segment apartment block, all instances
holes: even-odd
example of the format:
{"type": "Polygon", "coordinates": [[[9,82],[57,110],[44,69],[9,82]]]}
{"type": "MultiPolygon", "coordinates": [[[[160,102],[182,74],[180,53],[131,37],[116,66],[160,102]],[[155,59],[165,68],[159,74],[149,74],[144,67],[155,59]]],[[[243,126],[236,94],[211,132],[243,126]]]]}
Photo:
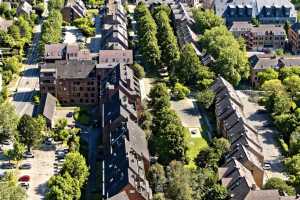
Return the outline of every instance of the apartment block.
{"type": "Polygon", "coordinates": [[[286,35],[285,31],[282,25],[268,24],[263,24],[256,27],[251,24],[247,22],[233,22],[233,24],[230,29],[234,36],[238,37],[242,37],[245,39],[246,45],[247,50],[262,51],[262,50],[267,48],[272,49],[277,49],[281,48],[283,49],[285,47],[286,35]]]}

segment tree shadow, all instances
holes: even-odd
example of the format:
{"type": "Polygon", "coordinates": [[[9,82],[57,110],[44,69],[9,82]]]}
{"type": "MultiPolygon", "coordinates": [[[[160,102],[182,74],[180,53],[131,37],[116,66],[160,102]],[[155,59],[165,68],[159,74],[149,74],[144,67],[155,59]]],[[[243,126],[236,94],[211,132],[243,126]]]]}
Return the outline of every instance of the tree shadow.
{"type": "Polygon", "coordinates": [[[47,182],[40,184],[39,184],[37,188],[35,190],[36,193],[42,196],[46,196],[45,195],[48,190],[47,183],[47,182]]]}

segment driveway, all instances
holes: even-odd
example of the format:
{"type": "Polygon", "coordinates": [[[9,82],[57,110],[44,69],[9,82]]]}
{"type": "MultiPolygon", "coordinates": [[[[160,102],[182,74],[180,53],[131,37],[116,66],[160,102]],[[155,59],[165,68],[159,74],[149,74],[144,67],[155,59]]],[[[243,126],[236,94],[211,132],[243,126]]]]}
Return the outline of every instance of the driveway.
{"type": "Polygon", "coordinates": [[[262,144],[263,150],[264,160],[271,163],[271,170],[265,170],[265,181],[272,177],[278,177],[284,179],[288,178],[283,174],[284,170],[282,162],[283,158],[279,148],[276,144],[277,144],[275,137],[278,132],[275,128],[269,125],[271,120],[268,114],[264,109],[264,107],[257,104],[249,101],[249,96],[241,91],[237,91],[243,103],[244,107],[244,112],[245,116],[251,125],[255,127],[259,133],[258,137],[262,144]]]}

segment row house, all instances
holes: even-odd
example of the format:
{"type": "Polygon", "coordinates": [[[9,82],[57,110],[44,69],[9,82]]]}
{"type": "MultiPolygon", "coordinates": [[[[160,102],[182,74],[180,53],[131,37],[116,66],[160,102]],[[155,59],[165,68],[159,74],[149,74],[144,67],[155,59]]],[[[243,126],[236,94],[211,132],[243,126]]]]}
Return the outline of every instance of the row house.
{"type": "Polygon", "coordinates": [[[234,0],[230,1],[218,0],[213,1],[213,7],[217,15],[223,17],[227,25],[232,25],[233,22],[238,21],[246,21],[250,22],[253,18],[257,18],[261,24],[283,24],[288,21],[292,24],[296,22],[297,14],[294,5],[288,0],[284,0],[280,1],[274,0],[267,1],[261,0],[234,0]]]}
{"type": "Polygon", "coordinates": [[[121,1],[117,0],[109,0],[106,5],[105,8],[105,13],[103,17],[102,18],[102,27],[103,35],[101,43],[102,44],[101,49],[110,50],[125,50],[129,48],[128,44],[127,23],[127,19],[126,12],[123,6],[121,1]]]}
{"type": "Polygon", "coordinates": [[[211,65],[215,61],[213,57],[210,55],[206,54],[202,54],[198,42],[199,35],[192,29],[195,27],[195,21],[192,16],[192,12],[190,7],[185,3],[178,2],[174,2],[170,4],[170,6],[172,14],[172,20],[174,24],[179,46],[182,48],[183,46],[187,44],[191,44],[193,47],[196,53],[200,58],[202,64],[207,65],[211,65]]]}
{"type": "Polygon", "coordinates": [[[87,13],[87,10],[83,1],[81,0],[67,0],[65,3],[64,7],[61,9],[62,17],[63,15],[63,20],[70,23],[79,18],[85,17],[87,13]]]}
{"type": "Polygon", "coordinates": [[[117,65],[114,69],[107,73],[105,78],[101,82],[102,87],[100,92],[101,100],[100,104],[101,106],[102,132],[102,138],[104,149],[103,177],[104,183],[102,191],[104,199],[116,200],[147,200],[152,198],[152,192],[150,188],[149,183],[145,177],[150,165],[150,157],[147,142],[144,131],[140,128],[138,124],[140,109],[140,91],[137,79],[135,78],[131,68],[125,66],[117,65]]]}
{"type": "Polygon", "coordinates": [[[254,26],[248,22],[233,22],[233,24],[230,29],[230,30],[236,38],[237,37],[242,37],[245,39],[246,45],[247,50],[261,51],[266,48],[277,49],[281,48],[283,49],[285,47],[286,35],[285,31],[282,25],[266,24],[260,25],[256,27],[257,26],[254,26]]]}
{"type": "Polygon", "coordinates": [[[233,200],[290,200],[296,200],[300,198],[289,196],[281,196],[278,190],[269,189],[265,190],[261,190],[257,187],[256,182],[253,178],[251,173],[238,159],[234,158],[230,158],[223,166],[218,169],[218,173],[222,185],[225,186],[230,194],[230,199],[233,200]]]}
{"type": "Polygon", "coordinates": [[[284,56],[280,57],[275,55],[269,54],[257,54],[259,55],[254,55],[249,58],[249,62],[251,67],[251,74],[250,78],[251,80],[252,86],[256,87],[259,86],[259,79],[257,76],[258,73],[268,68],[279,69],[283,67],[299,67],[300,65],[300,56],[284,56]]]}
{"type": "Polygon", "coordinates": [[[264,158],[262,154],[262,149],[261,144],[258,138],[258,131],[250,125],[246,120],[243,113],[244,107],[238,95],[232,85],[220,76],[216,80],[211,89],[215,94],[215,111],[216,115],[218,132],[224,137],[227,138],[231,145],[229,153],[225,157],[225,163],[223,167],[219,169],[219,173],[222,184],[227,188],[231,195],[232,199],[244,199],[248,195],[250,191],[261,188],[263,185],[264,172],[263,167],[264,158]],[[241,169],[236,171],[237,174],[243,171],[243,175],[237,176],[238,182],[241,185],[235,185],[225,181],[225,177],[228,182],[230,177],[234,180],[229,180],[235,182],[233,175],[233,173],[226,173],[232,165],[238,165],[241,169]],[[251,185],[246,180],[251,179],[251,185]]]}
{"type": "Polygon", "coordinates": [[[220,183],[226,188],[230,195],[231,200],[285,200],[300,199],[297,197],[291,197],[285,196],[277,190],[262,190],[264,175],[263,162],[264,164],[264,158],[262,154],[262,147],[258,138],[258,134],[255,128],[251,127],[244,117],[243,110],[243,105],[239,97],[231,84],[221,77],[219,76],[210,89],[216,94],[215,113],[216,111],[217,126],[219,133],[229,140],[230,144],[231,144],[229,153],[225,157],[225,161],[224,165],[218,168],[218,172],[220,183]]]}

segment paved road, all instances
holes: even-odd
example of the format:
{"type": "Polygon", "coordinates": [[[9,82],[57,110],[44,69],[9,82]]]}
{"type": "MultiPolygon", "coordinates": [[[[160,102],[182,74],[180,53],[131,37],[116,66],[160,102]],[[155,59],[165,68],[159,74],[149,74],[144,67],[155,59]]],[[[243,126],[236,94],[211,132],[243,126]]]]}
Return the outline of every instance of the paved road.
{"type": "Polygon", "coordinates": [[[34,26],[34,34],[33,39],[32,46],[27,56],[27,60],[24,66],[23,76],[21,78],[18,84],[17,89],[13,97],[12,101],[16,108],[16,111],[19,116],[21,116],[25,114],[31,115],[33,114],[34,106],[32,102],[32,98],[34,94],[34,90],[38,89],[39,87],[39,81],[38,58],[38,45],[41,35],[41,24],[34,26]]]}
{"type": "Polygon", "coordinates": [[[264,160],[270,162],[272,169],[270,170],[265,170],[265,177],[264,181],[265,181],[272,177],[278,177],[283,179],[287,179],[283,172],[284,172],[283,166],[282,162],[283,158],[280,151],[275,138],[275,135],[278,134],[275,128],[267,125],[271,120],[267,113],[268,112],[260,112],[257,110],[262,110],[265,108],[257,104],[258,103],[253,103],[248,100],[249,96],[242,92],[238,90],[238,95],[239,95],[244,105],[244,112],[245,116],[251,125],[255,127],[258,131],[259,135],[257,136],[262,144],[263,150],[264,160]]]}
{"type": "Polygon", "coordinates": [[[101,33],[101,16],[97,15],[95,19],[93,20],[95,20],[96,34],[94,37],[91,37],[90,43],[89,47],[90,45],[90,51],[94,53],[100,52],[99,51],[101,48],[101,40],[102,36],[101,33]]]}

